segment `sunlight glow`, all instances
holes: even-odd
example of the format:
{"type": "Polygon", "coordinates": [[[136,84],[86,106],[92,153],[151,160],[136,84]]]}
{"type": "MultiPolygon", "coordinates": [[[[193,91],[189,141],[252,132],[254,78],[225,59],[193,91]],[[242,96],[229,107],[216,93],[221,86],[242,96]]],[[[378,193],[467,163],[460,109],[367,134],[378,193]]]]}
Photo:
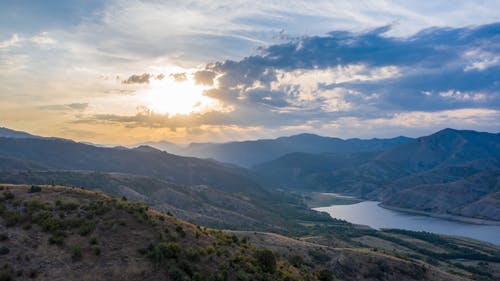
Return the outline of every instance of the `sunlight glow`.
{"type": "Polygon", "coordinates": [[[187,114],[198,112],[210,109],[217,105],[217,100],[204,96],[202,92],[208,88],[202,85],[197,85],[190,77],[184,81],[176,81],[172,78],[168,76],[161,80],[155,80],[151,81],[150,89],[148,89],[144,95],[145,102],[148,108],[156,112],[170,114],[168,115],[187,114]]]}

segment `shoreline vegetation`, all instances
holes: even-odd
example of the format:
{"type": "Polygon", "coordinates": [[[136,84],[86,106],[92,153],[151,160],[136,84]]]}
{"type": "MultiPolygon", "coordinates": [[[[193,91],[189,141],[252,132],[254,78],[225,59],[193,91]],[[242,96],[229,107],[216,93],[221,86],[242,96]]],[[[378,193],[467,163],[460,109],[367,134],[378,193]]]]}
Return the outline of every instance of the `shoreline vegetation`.
{"type": "MultiPolygon", "coordinates": [[[[371,200],[366,200],[347,195],[345,195],[334,193],[327,193],[314,192],[310,193],[304,193],[303,197],[308,207],[312,209],[323,207],[327,207],[335,205],[349,205],[359,203],[365,201],[373,201],[371,200]]],[[[497,221],[485,219],[448,214],[435,213],[417,210],[386,205],[379,202],[378,206],[389,210],[411,214],[431,217],[453,221],[478,225],[489,225],[500,226],[500,221],[497,221]]]]}
{"type": "Polygon", "coordinates": [[[347,205],[359,203],[366,200],[357,198],[352,196],[344,195],[333,193],[328,193],[313,192],[309,193],[303,193],[303,196],[305,203],[310,209],[335,205],[347,205]]]}
{"type": "Polygon", "coordinates": [[[491,225],[500,226],[500,221],[496,221],[478,218],[461,216],[450,214],[445,214],[435,213],[417,210],[405,208],[390,206],[380,203],[379,202],[378,206],[390,210],[407,213],[412,214],[425,216],[437,218],[465,223],[471,224],[482,225],[491,225]]]}

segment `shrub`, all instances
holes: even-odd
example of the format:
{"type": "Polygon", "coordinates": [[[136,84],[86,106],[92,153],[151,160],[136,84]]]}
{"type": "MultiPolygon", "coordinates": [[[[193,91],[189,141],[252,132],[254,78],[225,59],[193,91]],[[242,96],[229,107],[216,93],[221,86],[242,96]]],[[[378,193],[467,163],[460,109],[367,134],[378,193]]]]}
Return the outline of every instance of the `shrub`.
{"type": "Polygon", "coordinates": [[[319,263],[323,263],[327,262],[331,260],[331,257],[326,254],[321,252],[322,251],[312,250],[311,250],[308,252],[311,257],[312,257],[315,262],[319,263]]]}
{"type": "Polygon", "coordinates": [[[9,253],[10,252],[9,248],[5,246],[1,246],[0,249],[0,255],[5,255],[9,253]]]}
{"type": "Polygon", "coordinates": [[[178,225],[175,230],[176,230],[176,231],[180,236],[181,237],[185,237],[186,235],[185,231],[183,230],[182,226],[178,225]]]}
{"type": "Polygon", "coordinates": [[[290,264],[297,268],[300,268],[303,264],[304,262],[302,257],[297,255],[290,257],[289,260],[290,264]]]}
{"type": "Polygon", "coordinates": [[[323,269],[317,272],[317,277],[319,281],[333,281],[333,274],[330,270],[326,269],[323,269]]]}
{"type": "Polygon", "coordinates": [[[81,247],[79,246],[73,246],[71,250],[71,255],[72,261],[76,261],[80,260],[82,256],[81,247]]]}
{"type": "Polygon", "coordinates": [[[19,221],[19,214],[15,211],[7,211],[2,215],[4,215],[4,219],[7,227],[11,227],[16,225],[19,221]]]}
{"type": "Polygon", "coordinates": [[[181,270],[175,266],[171,266],[168,270],[168,276],[169,276],[171,280],[176,281],[183,281],[183,274],[181,270]]]}
{"type": "Polygon", "coordinates": [[[89,242],[91,246],[92,245],[97,245],[98,243],[97,239],[94,235],[93,237],[91,237],[89,242]]]}
{"type": "Polygon", "coordinates": [[[6,200],[10,200],[15,198],[15,195],[11,192],[7,190],[7,192],[6,190],[3,194],[4,199],[6,200]]]}
{"type": "Polygon", "coordinates": [[[257,261],[259,265],[264,272],[274,273],[276,269],[277,266],[276,257],[272,251],[268,249],[265,249],[257,251],[256,256],[257,261]]]}
{"type": "Polygon", "coordinates": [[[86,236],[88,235],[94,230],[95,226],[93,223],[86,223],[82,225],[81,225],[78,231],[78,233],[82,236],[86,236]]]}
{"type": "Polygon", "coordinates": [[[193,248],[191,247],[190,247],[186,249],[186,256],[189,260],[194,262],[199,261],[200,257],[199,252],[193,248]]]}
{"type": "Polygon", "coordinates": [[[158,263],[162,263],[171,258],[177,258],[181,251],[181,248],[179,244],[171,242],[167,243],[163,242],[156,245],[155,246],[151,245],[146,249],[146,253],[147,257],[151,259],[153,262],[158,263]]]}
{"type": "Polygon", "coordinates": [[[51,235],[49,238],[49,244],[63,245],[64,243],[64,235],[60,234],[62,233],[57,233],[59,234],[51,235]]]}
{"type": "Polygon", "coordinates": [[[99,256],[101,252],[101,250],[98,246],[94,246],[90,249],[92,249],[92,253],[96,256],[99,256]]]}
{"type": "Polygon", "coordinates": [[[39,186],[32,185],[29,190],[28,192],[31,193],[41,192],[41,187],[39,186]]]}
{"type": "Polygon", "coordinates": [[[0,281],[9,281],[13,280],[14,274],[14,269],[9,264],[5,264],[0,270],[0,281]]]}
{"type": "Polygon", "coordinates": [[[28,273],[28,277],[32,279],[35,279],[38,275],[38,270],[35,268],[33,268],[29,270],[28,273]]]}

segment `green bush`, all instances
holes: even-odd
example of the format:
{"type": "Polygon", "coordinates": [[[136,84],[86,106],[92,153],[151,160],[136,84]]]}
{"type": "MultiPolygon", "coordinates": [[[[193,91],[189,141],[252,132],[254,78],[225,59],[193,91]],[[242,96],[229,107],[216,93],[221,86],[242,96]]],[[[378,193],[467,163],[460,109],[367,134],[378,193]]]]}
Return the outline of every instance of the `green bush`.
{"type": "Polygon", "coordinates": [[[63,245],[64,243],[64,235],[63,235],[60,233],[56,234],[54,234],[49,237],[49,244],[63,245]]]}
{"type": "Polygon", "coordinates": [[[71,250],[71,255],[72,261],[79,261],[82,257],[82,251],[80,246],[73,246],[71,250]]]}
{"type": "Polygon", "coordinates": [[[333,274],[330,270],[326,269],[323,269],[317,272],[317,277],[319,281],[333,281],[333,274]]]}
{"type": "Polygon", "coordinates": [[[78,233],[82,236],[86,236],[90,234],[94,229],[96,224],[88,222],[80,226],[78,233]]]}
{"type": "Polygon", "coordinates": [[[323,263],[327,262],[331,260],[331,257],[324,253],[318,250],[310,250],[308,253],[316,263],[323,263]]]}
{"type": "Polygon", "coordinates": [[[5,211],[3,215],[4,217],[5,223],[7,227],[12,227],[16,225],[19,221],[19,214],[15,211],[5,211]]]}
{"type": "Polygon", "coordinates": [[[272,251],[268,249],[265,249],[257,251],[256,256],[257,262],[261,269],[265,272],[274,273],[276,270],[277,264],[276,257],[272,251]]]}
{"type": "Polygon", "coordinates": [[[146,253],[147,257],[153,261],[155,263],[162,263],[171,258],[177,258],[181,252],[181,248],[179,244],[171,242],[167,243],[163,242],[156,245],[151,245],[146,249],[146,253]]]}
{"type": "Polygon", "coordinates": [[[97,246],[92,246],[92,252],[95,256],[99,256],[101,253],[101,249],[97,246]]]}
{"type": "Polygon", "coordinates": [[[94,235],[93,237],[91,237],[89,241],[90,245],[97,245],[98,243],[97,239],[94,235]]]}

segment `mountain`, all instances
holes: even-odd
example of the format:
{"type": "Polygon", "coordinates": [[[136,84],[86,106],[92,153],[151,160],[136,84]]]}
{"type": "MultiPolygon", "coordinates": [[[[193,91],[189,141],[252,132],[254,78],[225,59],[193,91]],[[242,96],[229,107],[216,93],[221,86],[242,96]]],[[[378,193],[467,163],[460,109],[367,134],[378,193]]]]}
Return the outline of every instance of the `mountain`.
{"type": "MultiPolygon", "coordinates": [[[[301,134],[294,136],[260,140],[222,143],[193,143],[184,148],[179,147],[173,148],[177,154],[202,158],[212,158],[222,162],[233,163],[244,167],[248,167],[275,159],[289,153],[299,152],[308,153],[339,153],[343,154],[348,153],[382,151],[413,140],[405,137],[398,137],[390,139],[371,139],[367,140],[357,139],[349,139],[345,140],[337,138],[325,137],[312,134],[301,134]]],[[[152,143],[150,145],[161,149],[163,148],[152,143]]]]}
{"type": "Polygon", "coordinates": [[[466,130],[445,129],[429,136],[419,138],[411,142],[402,145],[393,149],[388,150],[378,156],[376,159],[383,162],[393,163],[406,170],[412,173],[428,170],[438,166],[463,163],[471,160],[492,157],[500,157],[500,133],[496,134],[466,130]]]}
{"type": "Polygon", "coordinates": [[[133,147],[147,146],[155,148],[172,154],[183,155],[183,150],[185,147],[171,142],[165,141],[160,141],[156,142],[146,142],[139,144],[133,147]]]}
{"type": "Polygon", "coordinates": [[[137,149],[125,149],[100,147],[59,139],[30,139],[0,138],[0,157],[14,159],[39,165],[52,170],[85,170],[105,172],[116,172],[155,177],[159,179],[186,185],[210,185],[226,191],[236,192],[252,192],[256,194],[262,194],[262,189],[253,181],[245,176],[246,170],[224,164],[220,164],[211,160],[203,160],[195,158],[178,156],[145,147],[137,149]]]}
{"type": "Polygon", "coordinates": [[[379,237],[362,235],[360,241],[376,241],[382,248],[386,242],[393,250],[365,246],[364,242],[345,244],[341,247],[334,246],[337,242],[336,238],[321,238],[317,236],[296,239],[265,232],[225,231],[211,229],[194,225],[169,214],[161,213],[141,203],[136,203],[97,192],[59,186],[0,185],[0,254],[2,258],[0,273],[1,280],[172,280],[214,280],[274,280],[278,281],[301,280],[321,281],[338,279],[345,280],[471,280],[479,278],[483,280],[495,280],[499,274],[483,264],[498,262],[499,247],[479,244],[475,242],[425,233],[398,231],[373,232],[379,237]],[[480,265],[467,265],[467,258],[474,258],[480,265]],[[467,247],[467,254],[460,254],[461,247],[467,247]],[[400,248],[407,252],[392,252],[400,248]]]}
{"type": "Polygon", "coordinates": [[[293,153],[253,167],[252,171],[256,174],[255,178],[263,185],[269,188],[296,189],[311,191],[324,191],[345,193],[368,199],[380,200],[387,206],[439,213],[451,213],[465,216],[498,220],[500,212],[499,202],[495,200],[498,187],[494,180],[496,170],[500,169],[500,134],[445,129],[429,136],[422,137],[381,152],[345,154],[303,154],[293,153]]]}
{"type": "Polygon", "coordinates": [[[295,189],[308,189],[312,188],[311,183],[319,176],[325,173],[329,174],[336,170],[340,170],[357,167],[374,158],[379,153],[375,152],[365,152],[367,153],[345,154],[341,154],[325,153],[321,154],[301,153],[289,153],[277,159],[257,165],[251,168],[252,172],[256,175],[255,179],[259,181],[262,185],[272,188],[295,189]]]}
{"type": "Polygon", "coordinates": [[[3,127],[0,127],[0,137],[17,138],[42,138],[25,132],[19,131],[14,130],[3,127]]]}

